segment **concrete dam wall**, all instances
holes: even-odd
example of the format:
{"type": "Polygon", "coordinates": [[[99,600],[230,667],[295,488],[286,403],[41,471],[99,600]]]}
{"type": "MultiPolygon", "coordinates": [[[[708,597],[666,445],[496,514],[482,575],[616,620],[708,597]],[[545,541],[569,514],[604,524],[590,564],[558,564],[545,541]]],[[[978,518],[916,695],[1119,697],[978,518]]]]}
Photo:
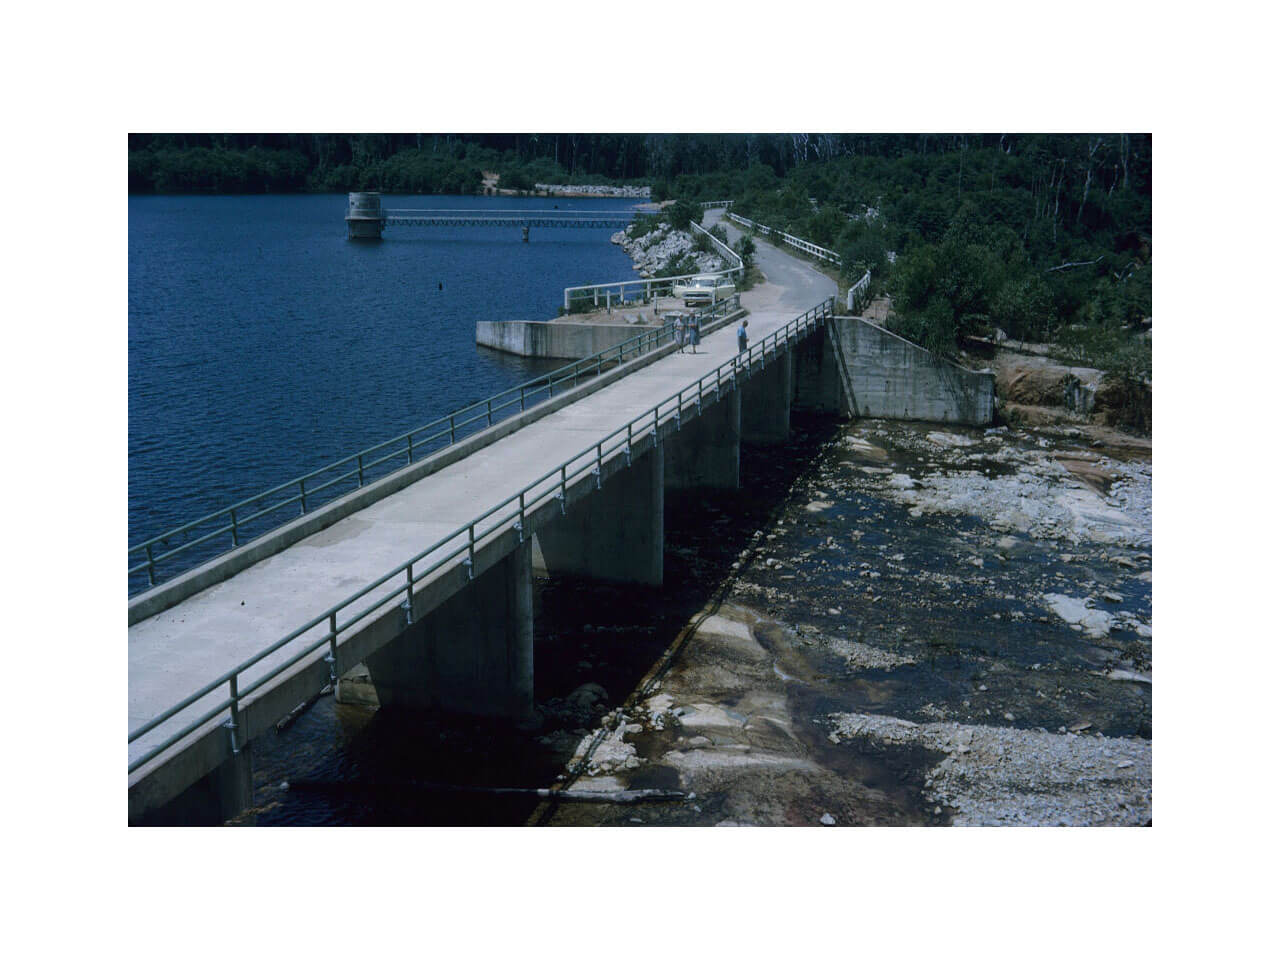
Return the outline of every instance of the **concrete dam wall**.
{"type": "Polygon", "coordinates": [[[522,356],[565,359],[581,359],[609,349],[652,328],[639,324],[591,324],[524,321],[477,321],[476,326],[476,341],[479,345],[522,356]]]}
{"type": "Polygon", "coordinates": [[[970,371],[946,360],[860,317],[835,317],[829,322],[830,335],[823,347],[823,364],[834,362],[842,386],[844,411],[852,416],[944,422],[981,426],[993,421],[995,373],[988,371],[970,371]]]}

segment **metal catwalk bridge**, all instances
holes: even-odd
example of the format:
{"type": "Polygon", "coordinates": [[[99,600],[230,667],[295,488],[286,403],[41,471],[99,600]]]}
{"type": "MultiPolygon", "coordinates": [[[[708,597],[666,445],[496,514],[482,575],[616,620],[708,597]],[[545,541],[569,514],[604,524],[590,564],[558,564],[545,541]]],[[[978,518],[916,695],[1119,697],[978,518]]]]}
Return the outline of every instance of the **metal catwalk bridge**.
{"type": "Polygon", "coordinates": [[[550,210],[519,210],[472,212],[454,209],[383,209],[386,226],[503,226],[569,228],[621,228],[633,223],[634,213],[629,211],[589,213],[585,212],[550,210]]]}

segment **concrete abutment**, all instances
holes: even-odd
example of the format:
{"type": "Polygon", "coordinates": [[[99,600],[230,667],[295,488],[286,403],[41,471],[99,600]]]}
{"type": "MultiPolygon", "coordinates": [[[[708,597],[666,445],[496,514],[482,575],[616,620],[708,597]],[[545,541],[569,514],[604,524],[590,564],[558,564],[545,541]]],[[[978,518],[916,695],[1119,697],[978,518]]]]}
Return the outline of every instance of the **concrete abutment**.
{"type": "Polygon", "coordinates": [[[992,422],[994,411],[994,374],[988,370],[967,370],[864,319],[844,316],[827,320],[828,349],[834,344],[832,355],[845,387],[842,392],[847,414],[857,417],[876,417],[985,426],[992,422]]]}

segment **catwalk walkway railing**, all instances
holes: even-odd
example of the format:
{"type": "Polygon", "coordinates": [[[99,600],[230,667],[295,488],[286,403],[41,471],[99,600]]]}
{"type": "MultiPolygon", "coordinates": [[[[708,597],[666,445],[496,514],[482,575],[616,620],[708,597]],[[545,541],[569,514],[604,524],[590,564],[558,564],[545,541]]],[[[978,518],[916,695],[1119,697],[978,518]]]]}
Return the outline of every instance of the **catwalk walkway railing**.
{"type": "MultiPolygon", "coordinates": [[[[278,485],[227,507],[138,543],[128,549],[130,596],[251,542],[306,513],[514,415],[577,385],[581,381],[673,341],[679,334],[674,324],[638,335],[604,351],[565,365],[543,376],[455,410],[420,427],[278,485]]],[[[696,314],[700,326],[739,309],[737,295],[696,314]]]]}
{"type": "Polygon", "coordinates": [[[604,463],[622,457],[629,466],[634,450],[658,445],[663,425],[700,417],[705,397],[717,399],[722,391],[737,389],[739,381],[763,369],[771,354],[787,348],[835,315],[835,298],[829,298],[675,393],[669,396],[523,487],[520,491],[473,518],[469,522],[338,603],[321,612],[275,642],[128,733],[130,744],[225,686],[227,696],[129,763],[131,773],[225,713],[233,751],[238,750],[239,704],[305,659],[325,650],[333,673],[339,638],[391,603],[412,602],[414,587],[450,565],[472,568],[477,548],[515,529],[522,539],[528,531],[525,514],[559,499],[564,504],[568,486],[593,474],[600,477],[604,463]],[[300,640],[299,648],[288,659],[252,680],[244,674],[266,657],[300,640]]]}

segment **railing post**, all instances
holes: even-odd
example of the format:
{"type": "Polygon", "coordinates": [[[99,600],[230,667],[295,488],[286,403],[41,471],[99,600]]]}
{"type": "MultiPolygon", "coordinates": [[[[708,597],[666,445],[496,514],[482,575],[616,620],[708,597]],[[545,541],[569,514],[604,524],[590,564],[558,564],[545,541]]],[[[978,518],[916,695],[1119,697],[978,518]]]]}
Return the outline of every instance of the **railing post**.
{"type": "Polygon", "coordinates": [[[232,755],[238,755],[240,751],[240,746],[237,733],[239,726],[238,689],[237,677],[234,673],[229,679],[230,693],[230,718],[224,726],[228,729],[231,742],[232,755]]]}
{"type": "Polygon", "coordinates": [[[364,478],[363,454],[359,454],[357,457],[358,465],[358,486],[363,488],[364,478]]]}
{"type": "Polygon", "coordinates": [[[332,611],[329,617],[329,652],[325,658],[330,670],[330,683],[336,686],[337,678],[336,666],[337,658],[337,611],[332,611]]]}
{"type": "Polygon", "coordinates": [[[238,547],[239,543],[238,532],[238,526],[235,507],[229,510],[232,528],[233,547],[238,547]]]}
{"type": "Polygon", "coordinates": [[[451,412],[449,419],[449,424],[450,444],[456,443],[455,421],[454,416],[451,412]]]}
{"type": "Polygon", "coordinates": [[[487,414],[487,425],[492,426],[493,421],[492,400],[491,398],[486,400],[487,414]]]}
{"type": "Polygon", "coordinates": [[[406,617],[406,626],[412,625],[413,621],[412,607],[413,567],[412,561],[406,565],[406,599],[405,603],[406,617]]]}
{"type": "Polygon", "coordinates": [[[149,585],[155,586],[153,547],[149,542],[146,547],[146,553],[148,564],[147,570],[149,585]]]}
{"type": "Polygon", "coordinates": [[[306,513],[306,503],[305,478],[299,478],[300,500],[300,515],[306,513]]]}

